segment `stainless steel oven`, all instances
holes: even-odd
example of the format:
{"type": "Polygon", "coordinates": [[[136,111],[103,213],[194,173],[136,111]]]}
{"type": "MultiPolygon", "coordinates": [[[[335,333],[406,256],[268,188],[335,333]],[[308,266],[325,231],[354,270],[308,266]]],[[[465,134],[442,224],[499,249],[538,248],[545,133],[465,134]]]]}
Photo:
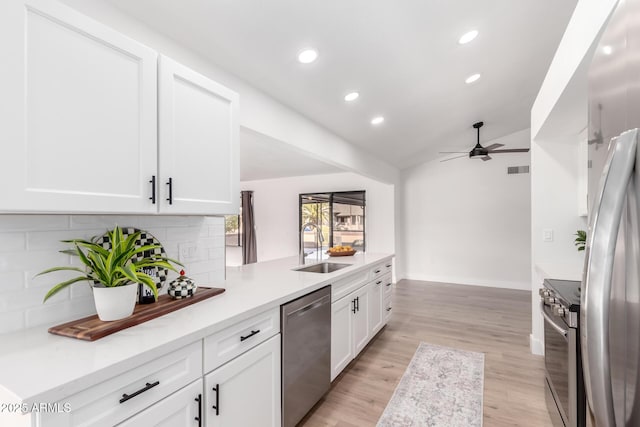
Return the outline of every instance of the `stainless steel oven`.
{"type": "Polygon", "coordinates": [[[579,337],[579,282],[548,279],[544,281],[544,286],[540,291],[541,301],[539,306],[544,319],[545,364],[545,390],[548,409],[555,427],[586,427],[586,403],[582,373],[582,368],[579,337]]]}

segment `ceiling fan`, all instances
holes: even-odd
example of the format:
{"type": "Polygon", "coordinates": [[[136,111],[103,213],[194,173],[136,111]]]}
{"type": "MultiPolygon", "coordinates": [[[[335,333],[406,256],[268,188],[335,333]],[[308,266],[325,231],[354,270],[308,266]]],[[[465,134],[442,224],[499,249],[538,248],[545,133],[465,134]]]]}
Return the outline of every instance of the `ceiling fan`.
{"type": "Polygon", "coordinates": [[[473,123],[473,128],[477,129],[477,142],[474,148],[468,152],[454,151],[456,152],[440,152],[440,154],[465,154],[442,160],[441,162],[447,161],[468,156],[470,158],[479,158],[485,161],[493,159],[488,154],[509,153],[529,152],[529,148],[515,149],[497,149],[504,146],[503,144],[494,143],[484,148],[480,143],[480,128],[485,124],[482,122],[473,123]]]}

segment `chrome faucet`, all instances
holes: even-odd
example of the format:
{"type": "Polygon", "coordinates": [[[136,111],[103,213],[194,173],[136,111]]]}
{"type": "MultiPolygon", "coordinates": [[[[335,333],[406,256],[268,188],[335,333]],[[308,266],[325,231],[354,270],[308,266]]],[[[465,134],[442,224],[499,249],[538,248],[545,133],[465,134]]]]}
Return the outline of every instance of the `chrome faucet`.
{"type": "Polygon", "coordinates": [[[316,234],[316,242],[319,242],[321,247],[324,240],[320,229],[314,222],[309,222],[304,224],[301,228],[300,235],[300,256],[299,254],[300,259],[299,261],[301,265],[305,264],[304,240],[304,232],[307,227],[311,227],[315,228],[316,234]]]}

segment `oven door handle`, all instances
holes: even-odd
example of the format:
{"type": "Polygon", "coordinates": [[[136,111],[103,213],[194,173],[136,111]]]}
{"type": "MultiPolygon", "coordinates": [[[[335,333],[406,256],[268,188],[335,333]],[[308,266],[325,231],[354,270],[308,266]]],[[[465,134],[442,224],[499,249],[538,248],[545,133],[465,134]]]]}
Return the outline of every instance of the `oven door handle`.
{"type": "Polygon", "coordinates": [[[540,310],[544,318],[555,330],[566,338],[568,334],[568,330],[564,329],[555,322],[550,315],[546,313],[544,301],[540,301],[540,310]]]}

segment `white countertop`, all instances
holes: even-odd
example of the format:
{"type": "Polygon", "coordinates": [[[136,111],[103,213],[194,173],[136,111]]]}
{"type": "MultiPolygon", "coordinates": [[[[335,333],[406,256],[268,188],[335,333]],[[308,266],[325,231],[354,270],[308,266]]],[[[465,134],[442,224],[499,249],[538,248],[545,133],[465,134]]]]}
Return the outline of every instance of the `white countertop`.
{"type": "Polygon", "coordinates": [[[293,271],[299,264],[297,256],[238,267],[227,268],[227,278],[224,282],[207,284],[214,287],[222,287],[227,290],[222,294],[92,342],[49,334],[45,326],[0,336],[0,397],[20,403],[54,402],[137,366],[164,354],[196,341],[230,325],[304,295],[328,284],[343,276],[368,268],[373,264],[391,258],[392,254],[367,254],[338,258],[336,262],[354,264],[335,272],[324,274],[293,271]]]}

